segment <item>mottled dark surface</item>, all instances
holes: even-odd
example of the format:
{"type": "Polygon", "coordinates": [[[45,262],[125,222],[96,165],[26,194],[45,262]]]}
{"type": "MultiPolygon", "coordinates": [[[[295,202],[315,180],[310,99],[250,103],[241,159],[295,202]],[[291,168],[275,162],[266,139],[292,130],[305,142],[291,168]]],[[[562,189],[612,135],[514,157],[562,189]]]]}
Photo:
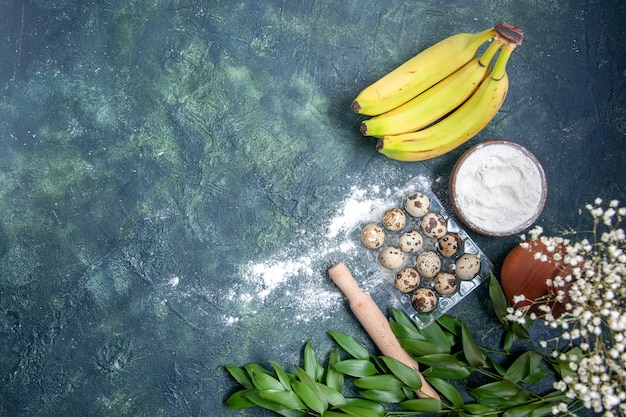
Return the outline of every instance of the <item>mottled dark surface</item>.
{"type": "MultiPolygon", "coordinates": [[[[549,183],[549,200],[538,222],[549,233],[589,224],[579,209],[596,197],[625,200],[626,135],[626,6],[623,1],[529,0],[417,1],[132,1],[0,0],[0,368],[0,416],[263,416],[267,412],[229,410],[221,404],[235,386],[219,365],[276,360],[287,367],[299,361],[303,344],[310,338],[322,358],[331,346],[327,330],[343,331],[370,343],[325,273],[333,263],[344,260],[362,282],[365,261],[339,249],[345,235],[328,233],[328,226],[353,188],[392,187],[420,174],[429,178],[443,205],[449,205],[447,186],[451,167],[465,149],[485,139],[509,139],[526,146],[542,161],[549,183]],[[524,43],[514,53],[509,65],[511,88],[502,110],[483,132],[462,147],[442,157],[421,163],[397,163],[376,154],[373,140],[359,136],[359,117],[350,111],[350,102],[359,90],[427,46],[456,32],[481,30],[501,20],[525,28],[524,43]]],[[[484,285],[450,312],[466,321],[481,344],[496,347],[500,337],[484,285]]],[[[518,238],[491,238],[470,234],[498,268],[518,238]]],[[[535,339],[544,330],[536,326],[535,339]]]]}

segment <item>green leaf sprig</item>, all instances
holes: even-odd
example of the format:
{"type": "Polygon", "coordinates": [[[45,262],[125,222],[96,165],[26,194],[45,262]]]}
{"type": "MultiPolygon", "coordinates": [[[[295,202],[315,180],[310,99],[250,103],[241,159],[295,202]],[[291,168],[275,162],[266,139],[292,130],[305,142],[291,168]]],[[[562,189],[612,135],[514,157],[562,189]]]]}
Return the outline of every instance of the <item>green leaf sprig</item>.
{"type": "Polygon", "coordinates": [[[414,392],[422,386],[419,374],[412,368],[390,357],[375,355],[353,337],[337,331],[328,331],[329,335],[337,345],[328,355],[325,365],[319,362],[310,340],[304,346],[301,365],[293,365],[293,372],[288,372],[275,361],[269,361],[267,366],[252,364],[241,366],[228,365],[224,367],[240,387],[226,399],[226,406],[236,409],[261,407],[286,417],[338,417],[342,416],[377,417],[408,416],[437,413],[457,417],[514,417],[531,416],[538,417],[552,415],[557,404],[574,402],[559,390],[540,395],[532,391],[532,385],[554,372],[561,375],[569,371],[567,364],[547,360],[539,352],[527,351],[511,360],[510,349],[514,341],[527,335],[526,326],[509,324],[504,318],[508,302],[497,280],[492,275],[489,290],[496,315],[504,325],[503,352],[490,352],[477,344],[468,327],[462,320],[446,315],[424,329],[418,328],[408,315],[394,308],[389,320],[392,330],[402,346],[419,364],[425,378],[440,394],[441,400],[417,398],[414,392]],[[484,382],[472,385],[466,382],[471,375],[479,375],[484,382]],[[509,358],[502,363],[493,358],[494,354],[499,358],[509,358]]]}

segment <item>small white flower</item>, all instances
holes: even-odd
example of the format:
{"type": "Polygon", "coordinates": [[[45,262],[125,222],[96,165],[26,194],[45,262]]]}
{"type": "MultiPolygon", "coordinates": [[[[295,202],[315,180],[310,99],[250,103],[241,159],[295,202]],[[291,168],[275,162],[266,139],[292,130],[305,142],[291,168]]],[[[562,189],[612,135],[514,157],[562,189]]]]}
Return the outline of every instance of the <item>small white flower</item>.
{"type": "Polygon", "coordinates": [[[524,294],[520,294],[513,297],[513,303],[516,304],[522,302],[526,300],[526,298],[524,294]]]}

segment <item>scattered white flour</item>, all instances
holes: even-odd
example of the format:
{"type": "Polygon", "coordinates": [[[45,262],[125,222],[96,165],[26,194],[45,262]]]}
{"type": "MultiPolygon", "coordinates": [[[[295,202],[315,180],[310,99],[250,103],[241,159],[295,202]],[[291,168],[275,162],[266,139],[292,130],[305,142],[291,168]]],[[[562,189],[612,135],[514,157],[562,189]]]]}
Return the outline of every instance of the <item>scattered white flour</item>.
{"type": "MultiPolygon", "coordinates": [[[[239,269],[239,282],[228,292],[227,300],[237,306],[230,314],[239,311],[242,316],[258,314],[274,293],[284,291],[280,294],[289,298],[290,319],[296,323],[303,323],[315,320],[323,320],[332,318],[337,310],[345,307],[343,295],[339,289],[327,284],[327,268],[336,261],[337,254],[348,254],[355,249],[355,243],[349,233],[365,223],[378,221],[386,208],[406,194],[406,190],[383,188],[375,184],[366,188],[352,187],[329,221],[326,230],[303,233],[293,244],[283,248],[264,262],[244,264],[239,269]]],[[[229,317],[225,321],[231,325],[241,322],[245,318],[229,317]]],[[[364,286],[366,293],[368,288],[364,286]]],[[[358,273],[356,269],[352,272],[358,273]]]]}
{"type": "Polygon", "coordinates": [[[309,277],[313,275],[313,271],[311,267],[311,258],[304,257],[299,259],[293,259],[281,260],[266,264],[256,264],[248,265],[249,271],[248,283],[253,284],[256,289],[256,296],[262,301],[281,284],[285,283],[287,280],[296,275],[307,276],[309,277]]]}
{"type": "Polygon", "coordinates": [[[542,171],[532,159],[518,148],[507,144],[491,144],[480,148],[468,156],[457,172],[455,184],[455,203],[466,219],[482,230],[495,233],[507,233],[527,224],[534,216],[541,205],[543,194],[542,171]]]}
{"type": "Polygon", "coordinates": [[[328,230],[327,238],[331,239],[335,237],[340,233],[349,230],[370,219],[374,219],[382,213],[380,207],[384,205],[385,201],[384,197],[388,197],[390,193],[390,189],[386,191],[383,197],[378,196],[380,193],[380,187],[375,185],[370,189],[365,189],[354,187],[351,188],[351,193],[339,209],[337,214],[331,221],[328,230]]]}
{"type": "Polygon", "coordinates": [[[223,321],[226,326],[231,326],[239,322],[240,319],[237,317],[229,316],[225,316],[225,315],[221,317],[223,321]]]}

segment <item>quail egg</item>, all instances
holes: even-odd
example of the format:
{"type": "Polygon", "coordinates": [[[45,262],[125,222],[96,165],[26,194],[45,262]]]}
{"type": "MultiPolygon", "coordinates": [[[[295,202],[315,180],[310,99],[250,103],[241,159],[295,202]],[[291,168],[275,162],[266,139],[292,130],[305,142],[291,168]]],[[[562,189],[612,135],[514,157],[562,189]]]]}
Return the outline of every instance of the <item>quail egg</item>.
{"type": "Polygon", "coordinates": [[[406,212],[410,215],[414,217],[421,217],[428,213],[430,206],[430,202],[429,197],[424,194],[420,192],[412,192],[405,198],[404,205],[406,212]]]}
{"type": "Polygon", "coordinates": [[[362,230],[360,236],[361,241],[364,246],[371,249],[375,249],[380,247],[383,245],[385,237],[385,233],[382,227],[377,224],[367,224],[362,230]]]}
{"type": "Polygon", "coordinates": [[[416,268],[419,273],[422,277],[431,278],[435,276],[440,271],[441,267],[441,259],[437,253],[431,250],[426,250],[417,255],[416,260],[416,268]]]}
{"type": "Polygon", "coordinates": [[[417,231],[410,231],[404,233],[400,236],[398,241],[398,245],[401,250],[406,253],[414,253],[418,251],[422,248],[423,244],[423,239],[421,234],[417,231]]]}
{"type": "Polygon", "coordinates": [[[421,220],[420,227],[423,233],[428,237],[437,239],[443,236],[447,233],[447,224],[445,218],[439,213],[434,212],[430,212],[425,214],[421,220]]]}
{"type": "Polygon", "coordinates": [[[392,270],[396,269],[402,266],[404,262],[404,253],[399,249],[395,247],[390,246],[384,248],[379,255],[379,261],[381,265],[385,268],[392,270]]]}
{"type": "Polygon", "coordinates": [[[396,232],[401,230],[405,226],[406,222],[406,218],[405,214],[401,209],[397,208],[391,208],[386,210],[382,217],[382,226],[388,230],[396,232]]]}
{"type": "Polygon", "coordinates": [[[394,285],[396,289],[404,293],[412,291],[416,289],[419,285],[420,281],[420,277],[417,271],[413,268],[408,267],[401,270],[395,275],[394,285]]]}
{"type": "Polygon", "coordinates": [[[437,249],[440,254],[445,257],[450,257],[454,256],[458,253],[461,248],[463,244],[463,239],[456,233],[448,232],[443,236],[438,239],[437,249]]]}
{"type": "Polygon", "coordinates": [[[430,312],[436,307],[437,303],[437,297],[434,291],[428,288],[418,288],[412,295],[411,299],[411,303],[415,310],[425,313],[430,312]]]}
{"type": "Polygon", "coordinates": [[[470,280],[476,276],[480,272],[481,262],[479,256],[475,254],[466,253],[459,257],[455,262],[455,273],[458,278],[462,280],[470,280]]]}
{"type": "Polygon", "coordinates": [[[447,272],[439,272],[433,280],[433,287],[439,294],[444,295],[448,295],[452,293],[456,290],[457,286],[457,281],[456,277],[452,274],[447,272]]]}

